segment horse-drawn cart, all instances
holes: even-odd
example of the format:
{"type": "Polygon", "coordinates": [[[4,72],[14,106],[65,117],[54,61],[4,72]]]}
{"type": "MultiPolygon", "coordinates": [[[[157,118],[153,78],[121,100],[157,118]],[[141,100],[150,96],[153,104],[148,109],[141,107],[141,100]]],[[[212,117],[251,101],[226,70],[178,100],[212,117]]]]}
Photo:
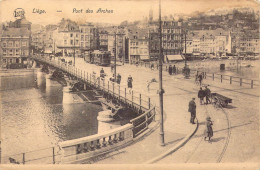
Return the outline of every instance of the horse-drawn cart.
{"type": "Polygon", "coordinates": [[[211,93],[211,95],[212,103],[216,106],[226,107],[228,104],[228,103],[232,103],[232,99],[229,98],[225,96],[221,95],[217,93],[211,93]]]}

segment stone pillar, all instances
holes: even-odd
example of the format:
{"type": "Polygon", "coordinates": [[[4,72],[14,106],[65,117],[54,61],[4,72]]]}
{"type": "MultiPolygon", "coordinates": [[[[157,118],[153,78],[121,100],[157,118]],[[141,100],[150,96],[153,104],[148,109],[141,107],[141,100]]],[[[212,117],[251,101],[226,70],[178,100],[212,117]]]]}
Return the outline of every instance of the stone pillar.
{"type": "Polygon", "coordinates": [[[50,89],[52,85],[52,79],[51,81],[52,73],[48,74],[46,74],[46,93],[50,93],[50,89]]]}
{"type": "Polygon", "coordinates": [[[66,104],[73,103],[74,102],[73,98],[73,94],[71,93],[70,86],[65,86],[67,87],[63,87],[63,103],[66,104]]]}
{"type": "Polygon", "coordinates": [[[37,76],[35,77],[37,77],[35,81],[36,81],[37,85],[37,87],[41,86],[43,83],[43,72],[42,74],[41,69],[37,69],[37,74],[36,72],[37,76]]]}

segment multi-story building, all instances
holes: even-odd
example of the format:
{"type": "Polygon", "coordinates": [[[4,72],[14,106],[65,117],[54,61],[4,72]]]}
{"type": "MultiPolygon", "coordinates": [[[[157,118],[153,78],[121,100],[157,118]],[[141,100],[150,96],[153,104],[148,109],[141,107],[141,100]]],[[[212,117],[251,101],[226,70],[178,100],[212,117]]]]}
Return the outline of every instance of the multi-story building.
{"type": "Polygon", "coordinates": [[[44,51],[45,54],[50,54],[55,53],[55,47],[54,32],[57,28],[57,26],[55,25],[47,25],[45,28],[45,36],[43,37],[44,51]]]}
{"type": "Polygon", "coordinates": [[[67,20],[63,19],[59,25],[58,29],[56,29],[53,33],[55,44],[55,45],[57,48],[56,54],[58,52],[62,52],[62,56],[67,56],[71,57],[75,55],[75,56],[79,56],[80,54],[80,32],[79,27],[76,22],[72,21],[68,19],[67,20]]]}
{"type": "Polygon", "coordinates": [[[1,49],[0,53],[2,57],[2,63],[7,66],[12,63],[23,63],[23,61],[27,59],[30,55],[31,34],[31,23],[24,18],[20,19],[18,19],[14,22],[10,22],[8,26],[3,29],[1,39],[1,49]]]}
{"type": "Polygon", "coordinates": [[[138,32],[136,31],[133,33],[129,35],[129,62],[132,63],[136,63],[141,61],[150,60],[149,53],[149,44],[148,31],[146,30],[138,30],[138,32]]]}
{"type": "Polygon", "coordinates": [[[38,30],[40,31],[34,32],[32,34],[32,43],[31,41],[32,49],[33,53],[41,53],[39,52],[43,53],[44,51],[44,41],[46,34],[44,29],[42,30],[38,30]]]}
{"type": "Polygon", "coordinates": [[[126,36],[125,29],[120,27],[108,27],[106,28],[100,28],[99,31],[99,43],[100,49],[106,51],[110,51],[111,53],[111,58],[113,61],[116,54],[117,60],[124,61],[126,57],[126,51],[128,50],[125,48],[129,46],[126,46],[126,36]]]}
{"type": "Polygon", "coordinates": [[[102,30],[99,31],[99,46],[100,50],[104,51],[108,51],[108,31],[102,29],[102,30]]]}
{"type": "Polygon", "coordinates": [[[95,50],[99,49],[99,44],[98,37],[99,39],[98,32],[98,31],[96,27],[90,23],[85,23],[87,24],[83,24],[79,25],[80,33],[80,49],[83,54],[85,52],[83,51],[95,50]]]}
{"type": "MultiPolygon", "coordinates": [[[[163,54],[164,56],[173,55],[177,55],[181,54],[183,49],[182,44],[183,35],[182,32],[182,22],[172,21],[162,21],[162,44],[163,54]]],[[[149,31],[149,48],[150,56],[151,60],[156,60],[158,59],[159,49],[159,40],[158,23],[156,22],[151,24],[149,31]]]]}
{"type": "MultiPolygon", "coordinates": [[[[221,56],[226,54],[227,53],[231,53],[231,37],[229,32],[219,28],[215,30],[202,30],[190,31],[187,33],[186,44],[186,54],[189,55],[197,56],[206,55],[213,54],[211,55],[221,56]]],[[[185,42],[184,40],[183,45],[185,48],[185,42]]],[[[183,49],[183,53],[185,53],[185,49],[183,49]]]]}
{"type": "Polygon", "coordinates": [[[260,53],[260,41],[259,32],[253,31],[247,32],[245,32],[244,35],[240,37],[240,49],[239,54],[242,55],[259,55],[260,53]]]}

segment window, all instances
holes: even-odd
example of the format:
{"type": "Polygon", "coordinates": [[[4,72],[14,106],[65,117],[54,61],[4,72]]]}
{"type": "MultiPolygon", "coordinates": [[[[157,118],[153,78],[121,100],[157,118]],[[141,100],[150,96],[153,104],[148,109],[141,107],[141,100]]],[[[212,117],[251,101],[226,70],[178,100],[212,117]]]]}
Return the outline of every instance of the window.
{"type": "Polygon", "coordinates": [[[8,60],[11,62],[9,63],[12,63],[12,59],[8,60]]]}
{"type": "Polygon", "coordinates": [[[64,45],[67,45],[67,40],[64,40],[64,45]]]}
{"type": "Polygon", "coordinates": [[[6,43],[3,43],[3,47],[6,47],[6,43]]]}
{"type": "Polygon", "coordinates": [[[84,43],[82,41],[81,43],[81,47],[83,47],[84,43]]]}
{"type": "Polygon", "coordinates": [[[23,41],[22,44],[22,46],[27,46],[27,42],[25,41],[23,41]]]}
{"type": "Polygon", "coordinates": [[[73,34],[70,34],[70,37],[73,37],[73,34]]]}
{"type": "Polygon", "coordinates": [[[13,43],[12,42],[8,42],[8,47],[12,47],[13,45],[13,43]]]}
{"type": "Polygon", "coordinates": [[[7,60],[5,59],[3,59],[3,61],[5,64],[7,60]]]}
{"type": "Polygon", "coordinates": [[[16,42],[15,45],[17,47],[19,47],[19,42],[16,42]]]}
{"type": "Polygon", "coordinates": [[[84,41],[84,35],[81,35],[81,41],[84,41]]]}
{"type": "Polygon", "coordinates": [[[76,37],[78,37],[78,34],[76,34],[76,37]]]}
{"type": "Polygon", "coordinates": [[[70,45],[73,45],[73,40],[70,40],[70,45]]]}

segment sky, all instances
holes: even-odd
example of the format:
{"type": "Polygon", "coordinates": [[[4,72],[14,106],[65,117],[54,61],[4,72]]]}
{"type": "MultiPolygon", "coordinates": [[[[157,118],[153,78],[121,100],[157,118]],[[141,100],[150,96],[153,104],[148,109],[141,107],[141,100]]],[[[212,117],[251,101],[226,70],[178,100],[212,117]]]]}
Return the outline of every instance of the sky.
{"type": "MultiPolygon", "coordinates": [[[[63,18],[69,18],[78,22],[96,22],[118,24],[125,20],[127,20],[131,22],[137,20],[141,20],[149,15],[149,10],[152,9],[154,18],[158,18],[158,8],[159,0],[87,0],[4,0],[0,1],[0,18],[2,22],[11,21],[15,20],[13,13],[16,8],[24,8],[26,19],[35,24],[47,25],[48,24],[56,24],[63,18]],[[95,13],[99,8],[111,10],[113,10],[113,13],[95,13]],[[37,10],[35,9],[44,10],[46,13],[41,14],[32,12],[37,10]],[[73,13],[74,8],[78,10],[83,10],[82,13],[73,13]],[[93,13],[86,13],[87,9],[93,10],[93,13]],[[63,12],[57,12],[57,10],[61,10],[63,12]]],[[[203,12],[213,9],[239,7],[246,7],[259,8],[259,1],[255,0],[185,0],[161,0],[162,6],[162,16],[179,13],[188,15],[196,11],[203,12]]]]}

